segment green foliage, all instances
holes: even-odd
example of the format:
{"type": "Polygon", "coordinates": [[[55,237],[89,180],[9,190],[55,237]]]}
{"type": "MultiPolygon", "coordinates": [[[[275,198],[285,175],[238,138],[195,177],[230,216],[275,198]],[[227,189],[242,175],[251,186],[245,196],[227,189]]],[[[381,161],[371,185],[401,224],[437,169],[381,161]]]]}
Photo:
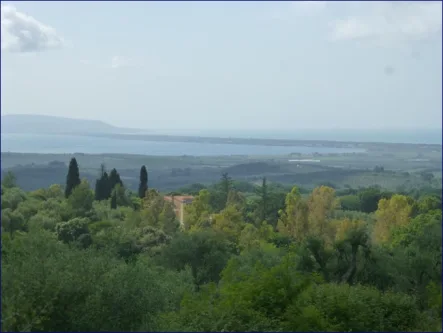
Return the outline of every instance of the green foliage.
{"type": "Polygon", "coordinates": [[[170,244],[163,250],[159,260],[164,265],[176,270],[181,270],[188,266],[190,266],[194,281],[197,287],[212,281],[218,282],[220,274],[229,258],[236,250],[230,242],[223,236],[212,231],[199,231],[190,233],[182,233],[173,238],[170,244]]]}
{"type": "Polygon", "coordinates": [[[347,196],[340,197],[340,201],[341,207],[343,210],[350,211],[359,211],[361,208],[361,202],[359,196],[355,195],[345,195],[347,196]]]}
{"type": "Polygon", "coordinates": [[[439,198],[438,196],[434,195],[426,195],[421,198],[418,202],[418,210],[420,214],[428,213],[428,212],[441,209],[442,205],[441,197],[439,198]]]}
{"type": "Polygon", "coordinates": [[[70,243],[78,240],[81,236],[85,234],[89,234],[88,225],[90,221],[85,218],[75,218],[71,220],[66,222],[61,222],[57,224],[55,228],[58,239],[65,243],[70,243]]]}
{"type": "Polygon", "coordinates": [[[330,284],[324,284],[311,287],[301,294],[287,310],[284,316],[288,319],[283,328],[287,331],[335,331],[340,332],[379,331],[408,331],[416,329],[420,319],[420,314],[413,298],[405,294],[383,293],[372,287],[330,284]]]}
{"type": "Polygon", "coordinates": [[[24,217],[20,212],[11,210],[10,208],[5,208],[7,209],[2,209],[1,219],[2,225],[2,227],[5,232],[9,232],[11,236],[12,237],[15,231],[25,231],[27,230],[27,226],[26,221],[24,217]]]}
{"type": "Polygon", "coordinates": [[[441,320],[442,312],[442,286],[440,283],[430,282],[426,288],[428,299],[428,305],[432,312],[433,311],[435,316],[441,320]]]}
{"type": "Polygon", "coordinates": [[[2,327],[6,331],[107,331],[156,330],[156,314],[166,311],[173,311],[177,309],[183,294],[192,289],[191,278],[188,271],[177,273],[153,266],[148,259],[142,259],[132,264],[126,264],[104,251],[98,251],[92,248],[85,250],[79,250],[60,243],[49,232],[40,232],[19,237],[9,242],[2,263],[2,327]]]}
{"type": "Polygon", "coordinates": [[[17,186],[16,182],[16,178],[14,174],[10,171],[9,170],[3,178],[2,183],[1,183],[3,187],[7,189],[12,188],[17,186]]]}
{"type": "Polygon", "coordinates": [[[111,196],[110,207],[112,209],[117,209],[117,193],[116,194],[115,190],[111,196]]]}
{"type": "Polygon", "coordinates": [[[381,192],[379,188],[373,187],[371,188],[365,189],[359,193],[359,197],[361,206],[359,210],[366,213],[371,213],[376,211],[378,207],[378,203],[380,199],[385,198],[389,198],[391,194],[381,192]]]}
{"type": "Polygon", "coordinates": [[[2,209],[4,209],[8,208],[13,210],[17,209],[17,208],[21,202],[25,201],[26,197],[26,195],[21,189],[17,188],[12,188],[10,189],[6,189],[2,195],[1,196],[1,205],[2,209]]]}
{"type": "Polygon", "coordinates": [[[82,182],[73,189],[67,201],[68,206],[72,212],[72,216],[77,216],[84,217],[89,212],[90,212],[93,206],[94,196],[92,190],[91,190],[87,181],[83,180],[82,182]]]}
{"type": "MultiPolygon", "coordinates": [[[[6,331],[350,331],[441,331],[441,218],[441,197],[428,191],[405,195],[384,193],[378,188],[340,190],[338,199],[333,188],[322,186],[309,193],[296,187],[289,190],[263,180],[261,186],[232,181],[225,173],[219,183],[209,186],[190,186],[182,194],[197,193],[192,203],[185,206],[185,223],[180,227],[173,205],[154,189],[133,194],[125,189],[115,168],[108,176],[103,168],[94,193],[86,181],[77,181],[78,167],[73,159],[68,174],[71,188],[66,198],[60,185],[25,193],[10,181],[2,183],[2,329],[6,331]]],[[[144,190],[145,178],[142,166],[140,181],[144,190]]]]}

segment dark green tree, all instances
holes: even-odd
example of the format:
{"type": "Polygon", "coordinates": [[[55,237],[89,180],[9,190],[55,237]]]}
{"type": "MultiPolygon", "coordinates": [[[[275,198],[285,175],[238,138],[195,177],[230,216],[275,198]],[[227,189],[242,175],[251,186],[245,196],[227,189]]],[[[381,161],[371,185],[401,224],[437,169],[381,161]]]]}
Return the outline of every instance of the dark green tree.
{"type": "Polygon", "coordinates": [[[110,205],[111,209],[116,209],[117,207],[117,193],[114,191],[111,197],[111,200],[110,205]]]}
{"type": "Polygon", "coordinates": [[[79,169],[78,164],[75,158],[72,158],[70,162],[67,176],[66,180],[65,195],[66,198],[69,197],[75,187],[79,185],[81,181],[80,180],[79,169]]]}
{"type": "Polygon", "coordinates": [[[108,199],[111,197],[112,189],[109,179],[108,173],[106,172],[104,172],[101,184],[102,184],[101,190],[103,195],[103,199],[108,199]]]}
{"type": "Polygon", "coordinates": [[[117,184],[120,184],[123,188],[123,182],[122,182],[119,174],[115,168],[111,170],[109,177],[109,188],[111,192],[117,184]]]}
{"type": "Polygon", "coordinates": [[[99,201],[101,200],[105,200],[110,198],[112,189],[111,189],[108,175],[106,171],[105,166],[104,164],[101,164],[100,178],[96,180],[95,189],[95,200],[99,201]]]}
{"type": "Polygon", "coordinates": [[[263,177],[262,184],[262,185],[260,189],[261,213],[261,222],[267,220],[268,202],[268,187],[266,181],[266,177],[263,177]]]}
{"type": "Polygon", "coordinates": [[[95,200],[98,201],[102,200],[102,195],[101,191],[102,187],[102,178],[100,178],[96,180],[95,187],[95,200]]]}
{"type": "Polygon", "coordinates": [[[228,200],[229,191],[231,190],[232,186],[232,180],[228,175],[228,173],[223,173],[222,176],[220,186],[221,184],[221,190],[223,194],[223,202],[224,206],[225,208],[228,200]]]}
{"type": "Polygon", "coordinates": [[[12,188],[17,186],[16,182],[16,178],[14,174],[10,171],[9,170],[3,178],[2,183],[3,187],[8,188],[12,188]]]}
{"type": "Polygon", "coordinates": [[[144,198],[147,190],[148,190],[148,173],[146,168],[144,164],[141,168],[140,173],[140,182],[138,192],[138,194],[140,198],[144,198]]]}

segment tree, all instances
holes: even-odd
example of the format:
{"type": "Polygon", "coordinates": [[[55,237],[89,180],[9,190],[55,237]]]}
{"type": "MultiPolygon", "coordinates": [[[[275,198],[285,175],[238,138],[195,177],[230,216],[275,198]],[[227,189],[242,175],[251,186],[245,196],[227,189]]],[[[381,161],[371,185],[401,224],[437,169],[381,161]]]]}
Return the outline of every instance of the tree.
{"type": "Polygon", "coordinates": [[[108,190],[109,185],[109,181],[107,173],[104,164],[101,164],[100,173],[99,177],[96,181],[95,188],[95,200],[99,201],[104,200],[109,198],[110,194],[111,194],[109,188],[108,190]]]}
{"type": "Polygon", "coordinates": [[[231,189],[228,194],[227,206],[236,206],[239,211],[242,211],[244,207],[246,200],[243,194],[239,192],[234,189],[231,189]]]}
{"type": "Polygon", "coordinates": [[[166,202],[163,200],[164,201],[163,208],[159,215],[159,224],[162,230],[168,235],[173,234],[177,231],[180,225],[178,221],[177,220],[172,203],[168,202],[166,202]]]}
{"type": "Polygon", "coordinates": [[[66,222],[61,222],[56,225],[56,232],[58,239],[65,243],[69,243],[78,240],[81,235],[89,233],[88,227],[88,223],[91,222],[86,218],[75,218],[66,222]]]}
{"type": "Polygon", "coordinates": [[[176,216],[173,203],[165,200],[156,190],[152,189],[146,192],[146,195],[143,199],[143,208],[140,213],[140,224],[147,226],[153,227],[162,230],[165,234],[170,235],[175,233],[179,227],[179,223],[176,216]]]}
{"type": "Polygon", "coordinates": [[[8,188],[12,188],[17,186],[16,183],[16,178],[14,174],[10,171],[9,170],[3,178],[2,183],[3,187],[8,188]]]}
{"type": "Polygon", "coordinates": [[[102,164],[101,169],[100,178],[96,180],[95,191],[95,200],[99,201],[104,200],[111,198],[113,191],[117,185],[123,187],[123,182],[122,182],[118,173],[115,168],[111,170],[110,176],[107,172],[106,173],[104,164],[102,164]]]}
{"type": "Polygon", "coordinates": [[[239,238],[239,247],[242,251],[245,250],[250,250],[250,249],[259,247],[260,243],[259,235],[259,231],[258,230],[253,224],[247,223],[241,232],[239,238]]]}
{"type": "Polygon", "coordinates": [[[378,208],[376,212],[376,222],[374,226],[374,240],[378,243],[388,243],[391,239],[393,229],[400,227],[403,227],[409,224],[412,210],[412,208],[407,197],[405,196],[396,194],[389,199],[382,199],[379,201],[378,208]]]}
{"type": "Polygon", "coordinates": [[[258,199],[253,200],[249,200],[245,208],[249,222],[253,223],[258,227],[264,220],[275,228],[277,227],[277,224],[280,217],[279,212],[285,208],[285,201],[288,191],[274,184],[268,185],[266,180],[260,187],[256,187],[254,192],[258,195],[258,199]]]}
{"type": "Polygon", "coordinates": [[[105,171],[101,180],[101,185],[100,189],[102,196],[103,199],[108,199],[111,197],[112,189],[109,179],[108,173],[106,172],[105,171]]]}
{"type": "Polygon", "coordinates": [[[414,298],[409,295],[398,293],[383,293],[373,287],[356,285],[352,286],[345,284],[322,284],[312,288],[307,288],[288,309],[284,316],[287,321],[282,329],[284,331],[319,331],[352,332],[366,331],[377,332],[383,331],[387,332],[398,331],[421,331],[416,329],[420,316],[414,298]]]}
{"type": "Polygon", "coordinates": [[[12,189],[8,189],[2,194],[1,199],[1,207],[2,209],[9,208],[13,210],[17,209],[20,203],[21,203],[26,200],[26,195],[24,191],[23,191],[19,188],[10,188],[12,189]]]}
{"type": "Polygon", "coordinates": [[[185,207],[185,211],[184,226],[186,230],[194,229],[198,229],[206,226],[209,227],[209,222],[211,210],[210,201],[211,198],[208,190],[205,189],[200,191],[198,196],[196,196],[191,204],[185,207]]]}
{"type": "Polygon", "coordinates": [[[111,197],[111,200],[110,205],[111,209],[116,209],[117,207],[117,195],[116,191],[114,191],[111,197]]]}
{"type": "Polygon", "coordinates": [[[341,259],[342,255],[346,256],[346,265],[340,278],[341,282],[346,283],[352,283],[352,280],[357,272],[357,261],[359,248],[364,248],[368,254],[369,252],[368,240],[369,238],[366,229],[366,224],[362,221],[356,220],[352,221],[348,219],[341,221],[337,221],[335,232],[335,247],[339,253],[339,259],[341,259]],[[347,247],[350,255],[350,260],[348,260],[348,256],[344,254],[347,247]]]}
{"type": "Polygon", "coordinates": [[[441,198],[435,195],[427,195],[419,199],[418,205],[418,209],[421,214],[429,212],[429,211],[441,209],[442,205],[442,203],[441,198]]]}
{"type": "Polygon", "coordinates": [[[214,230],[221,232],[227,235],[229,238],[234,239],[238,238],[242,229],[244,225],[241,213],[238,210],[236,206],[232,205],[228,206],[219,213],[214,215],[212,221],[212,226],[214,230]]]}
{"type": "Polygon", "coordinates": [[[144,198],[148,189],[148,173],[146,168],[144,164],[141,168],[140,173],[140,182],[138,190],[138,194],[140,198],[144,198]]]}
{"type": "Polygon", "coordinates": [[[115,168],[111,170],[109,177],[109,185],[111,192],[117,184],[120,184],[123,188],[123,182],[122,182],[119,174],[115,168]]]}
{"type": "Polygon", "coordinates": [[[67,199],[71,194],[73,190],[73,189],[81,183],[79,172],[79,168],[77,162],[75,158],[72,158],[69,165],[67,177],[66,179],[65,196],[67,199]]]}
{"type": "Polygon", "coordinates": [[[132,201],[130,199],[130,195],[131,195],[124,187],[119,184],[118,184],[114,187],[113,192],[114,193],[115,193],[117,201],[117,206],[128,207],[129,207],[132,205],[132,201]]]}
{"type": "Polygon", "coordinates": [[[287,194],[285,202],[285,210],[280,212],[280,218],[278,222],[277,227],[278,231],[285,235],[290,236],[295,239],[299,241],[304,240],[307,236],[309,231],[308,227],[308,207],[306,203],[301,196],[300,192],[296,186],[294,186],[290,193],[287,194]]]}
{"type": "Polygon", "coordinates": [[[94,196],[93,192],[90,188],[89,183],[84,179],[78,186],[74,188],[71,194],[68,199],[68,203],[72,210],[73,216],[80,217],[85,216],[89,212],[90,212],[93,206],[94,196]]]}
{"type": "Polygon", "coordinates": [[[215,232],[211,230],[206,230],[189,233],[180,233],[172,239],[170,244],[164,248],[159,260],[162,264],[173,269],[180,270],[184,269],[186,266],[190,266],[194,281],[197,287],[202,285],[211,281],[216,282],[220,279],[220,273],[223,269],[231,256],[236,250],[234,246],[226,239],[224,235],[215,232]]]}
{"type": "Polygon", "coordinates": [[[228,173],[224,173],[222,174],[221,183],[221,188],[223,195],[224,206],[225,208],[228,200],[228,198],[229,192],[232,186],[232,180],[228,175],[228,173]]]}
{"type": "Polygon", "coordinates": [[[101,183],[101,178],[100,178],[96,180],[95,186],[95,190],[94,192],[95,196],[95,200],[100,201],[102,200],[101,183]]]}
{"type": "Polygon", "coordinates": [[[339,198],[341,207],[342,210],[349,211],[359,211],[361,208],[361,204],[359,196],[355,195],[345,195],[339,198]]]}
{"type": "Polygon", "coordinates": [[[9,208],[5,208],[7,209],[2,209],[1,214],[1,222],[3,230],[10,233],[9,234],[12,239],[15,231],[25,231],[27,230],[27,226],[25,222],[24,216],[19,212],[16,210],[17,211],[13,211],[9,208]]]}
{"type": "Polygon", "coordinates": [[[268,187],[266,181],[266,177],[263,177],[261,189],[260,187],[260,200],[261,206],[260,204],[261,214],[261,222],[267,220],[268,197],[268,187]]]}
{"type": "Polygon", "coordinates": [[[307,203],[309,211],[309,233],[312,235],[322,237],[322,238],[330,236],[329,223],[328,223],[332,213],[338,206],[338,202],[335,196],[335,191],[333,188],[325,186],[321,186],[314,189],[308,199],[307,203]]]}
{"type": "Polygon", "coordinates": [[[58,184],[54,184],[50,186],[47,191],[47,197],[48,199],[52,198],[56,198],[61,199],[63,196],[63,188],[58,184]]]}
{"type": "Polygon", "coordinates": [[[359,197],[361,205],[361,211],[365,212],[366,213],[371,213],[376,211],[379,200],[383,198],[387,198],[391,195],[389,193],[385,193],[381,192],[378,188],[375,187],[371,187],[366,189],[359,193],[359,197]]]}

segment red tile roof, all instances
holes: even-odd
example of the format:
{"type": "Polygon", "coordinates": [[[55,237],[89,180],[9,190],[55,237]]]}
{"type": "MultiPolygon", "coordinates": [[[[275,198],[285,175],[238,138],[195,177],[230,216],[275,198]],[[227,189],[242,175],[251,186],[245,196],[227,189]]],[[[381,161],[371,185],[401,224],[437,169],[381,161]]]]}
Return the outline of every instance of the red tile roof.
{"type": "Polygon", "coordinates": [[[165,196],[164,199],[168,201],[172,201],[172,198],[174,198],[174,201],[183,202],[190,200],[191,201],[195,198],[192,196],[165,196]]]}

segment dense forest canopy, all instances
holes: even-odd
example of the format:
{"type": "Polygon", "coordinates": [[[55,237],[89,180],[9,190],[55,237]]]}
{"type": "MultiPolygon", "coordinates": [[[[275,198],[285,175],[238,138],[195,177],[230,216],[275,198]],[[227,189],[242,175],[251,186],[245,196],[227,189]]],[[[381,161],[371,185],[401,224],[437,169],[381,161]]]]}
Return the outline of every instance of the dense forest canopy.
{"type": "Polygon", "coordinates": [[[93,190],[87,181],[81,179],[81,168],[73,158],[66,173],[66,186],[55,185],[29,192],[19,189],[11,172],[3,178],[1,190],[2,238],[2,330],[7,331],[368,331],[441,331],[442,295],[441,285],[442,233],[441,193],[417,191],[406,193],[392,193],[376,187],[338,190],[322,185],[311,191],[295,186],[289,189],[263,179],[259,186],[237,181],[225,173],[219,183],[209,186],[194,184],[170,193],[161,193],[148,184],[148,167],[140,167],[140,184],[135,194],[128,190],[115,167],[108,173],[103,164],[93,190]],[[164,195],[194,195],[193,202],[185,207],[184,224],[179,223],[172,203],[164,200],[164,195]]]}

